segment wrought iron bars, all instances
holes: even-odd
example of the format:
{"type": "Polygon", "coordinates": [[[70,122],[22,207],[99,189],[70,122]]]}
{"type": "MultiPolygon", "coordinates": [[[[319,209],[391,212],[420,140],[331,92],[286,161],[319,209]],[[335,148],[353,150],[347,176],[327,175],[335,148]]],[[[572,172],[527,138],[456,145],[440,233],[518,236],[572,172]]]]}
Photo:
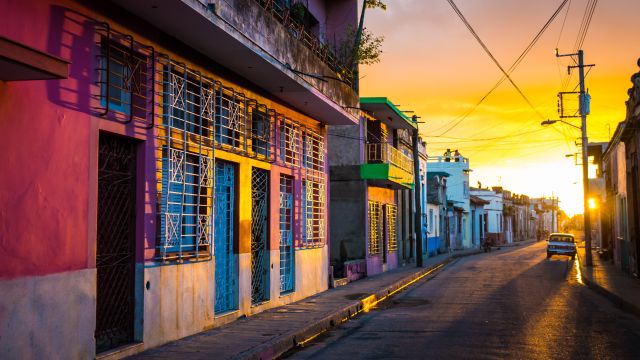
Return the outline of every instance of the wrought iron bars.
{"type": "Polygon", "coordinates": [[[212,129],[213,115],[213,95],[215,84],[197,72],[190,70],[184,65],[163,57],[160,61],[162,71],[159,79],[162,83],[163,114],[158,132],[159,154],[159,222],[160,226],[158,255],[161,260],[207,259],[211,257],[211,244],[213,232],[213,133],[212,129]]]}
{"type": "Polygon", "coordinates": [[[397,250],[397,235],[396,231],[397,211],[397,206],[390,204],[385,204],[386,212],[387,229],[388,245],[388,251],[392,252],[397,250]]]}
{"type": "Polygon", "coordinates": [[[293,239],[293,178],[285,175],[280,175],[280,217],[279,221],[280,227],[280,242],[279,246],[280,254],[280,292],[285,293],[293,291],[295,284],[295,271],[293,239]]]}
{"type": "Polygon", "coordinates": [[[268,245],[269,235],[269,221],[268,212],[269,196],[269,172],[258,168],[252,168],[252,210],[251,233],[251,286],[252,290],[251,294],[252,304],[258,304],[269,299],[269,249],[268,245]]]}
{"type": "Polygon", "coordinates": [[[369,254],[373,255],[381,253],[381,231],[382,225],[381,221],[382,215],[382,207],[381,203],[374,201],[369,201],[368,204],[369,209],[368,213],[369,231],[369,244],[368,248],[369,254]]]}
{"type": "Polygon", "coordinates": [[[153,106],[153,98],[155,82],[155,51],[153,47],[140,44],[130,35],[123,34],[113,30],[108,23],[101,23],[96,27],[97,43],[100,51],[97,57],[97,83],[100,93],[94,96],[99,100],[99,116],[107,116],[111,111],[113,118],[126,124],[136,119],[146,122],[145,128],[152,128],[154,119],[153,106]]]}
{"type": "Polygon", "coordinates": [[[290,167],[299,167],[301,159],[301,129],[300,125],[281,115],[278,120],[279,125],[279,160],[282,165],[290,167]]]}

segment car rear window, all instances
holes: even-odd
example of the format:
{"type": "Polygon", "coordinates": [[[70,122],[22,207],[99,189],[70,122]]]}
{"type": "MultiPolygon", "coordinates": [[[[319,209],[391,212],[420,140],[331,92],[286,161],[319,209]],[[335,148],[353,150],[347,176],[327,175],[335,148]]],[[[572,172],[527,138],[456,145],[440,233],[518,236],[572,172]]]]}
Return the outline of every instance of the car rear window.
{"type": "Polygon", "coordinates": [[[568,242],[572,243],[574,242],[574,238],[571,236],[551,236],[550,239],[550,241],[559,242],[568,242]]]}

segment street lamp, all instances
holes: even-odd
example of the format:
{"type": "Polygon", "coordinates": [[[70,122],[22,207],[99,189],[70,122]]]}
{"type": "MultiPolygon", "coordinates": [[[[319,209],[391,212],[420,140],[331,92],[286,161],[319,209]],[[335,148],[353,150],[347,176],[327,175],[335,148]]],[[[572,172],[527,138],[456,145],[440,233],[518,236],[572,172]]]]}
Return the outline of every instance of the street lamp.
{"type": "Polygon", "coordinates": [[[551,125],[557,122],[560,122],[573,127],[579,130],[583,129],[580,127],[563,120],[556,119],[552,120],[553,119],[547,119],[549,120],[542,121],[541,124],[542,126],[546,126],[551,125]]]}

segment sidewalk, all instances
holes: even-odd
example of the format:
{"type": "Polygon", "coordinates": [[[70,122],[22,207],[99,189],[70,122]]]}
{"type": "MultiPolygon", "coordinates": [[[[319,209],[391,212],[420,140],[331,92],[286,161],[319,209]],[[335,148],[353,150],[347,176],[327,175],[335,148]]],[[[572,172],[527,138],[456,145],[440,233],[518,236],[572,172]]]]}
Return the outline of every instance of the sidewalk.
{"type": "Polygon", "coordinates": [[[425,260],[425,266],[420,268],[410,265],[371,277],[365,278],[343,286],[320,293],[306,299],[287,305],[271,309],[247,318],[243,318],[224,326],[200,333],[135,355],[132,359],[164,359],[187,358],[191,360],[200,359],[270,359],[278,356],[298,345],[303,344],[329,329],[370,308],[387,297],[435,271],[455,258],[481,253],[479,249],[455,251],[450,254],[442,254],[425,260]]]}
{"type": "Polygon", "coordinates": [[[582,280],[587,286],[603,295],[613,302],[618,307],[637,316],[640,316],[640,280],[624,272],[617,268],[609,261],[602,261],[596,251],[592,251],[593,267],[585,267],[585,252],[584,245],[578,245],[578,256],[580,260],[580,265],[582,280]]]}

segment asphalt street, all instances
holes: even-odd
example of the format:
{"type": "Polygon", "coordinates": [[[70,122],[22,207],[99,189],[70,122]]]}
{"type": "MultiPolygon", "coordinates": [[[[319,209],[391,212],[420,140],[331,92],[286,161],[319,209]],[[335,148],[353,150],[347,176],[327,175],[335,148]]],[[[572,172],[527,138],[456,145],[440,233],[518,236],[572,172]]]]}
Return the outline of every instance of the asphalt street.
{"type": "Polygon", "coordinates": [[[640,359],[640,319],[616,309],[611,303],[582,284],[576,262],[567,257],[556,256],[546,260],[545,241],[528,246],[494,251],[490,253],[460,259],[428,278],[387,300],[371,311],[319,337],[302,348],[286,354],[291,359],[551,359],[640,359]]]}

